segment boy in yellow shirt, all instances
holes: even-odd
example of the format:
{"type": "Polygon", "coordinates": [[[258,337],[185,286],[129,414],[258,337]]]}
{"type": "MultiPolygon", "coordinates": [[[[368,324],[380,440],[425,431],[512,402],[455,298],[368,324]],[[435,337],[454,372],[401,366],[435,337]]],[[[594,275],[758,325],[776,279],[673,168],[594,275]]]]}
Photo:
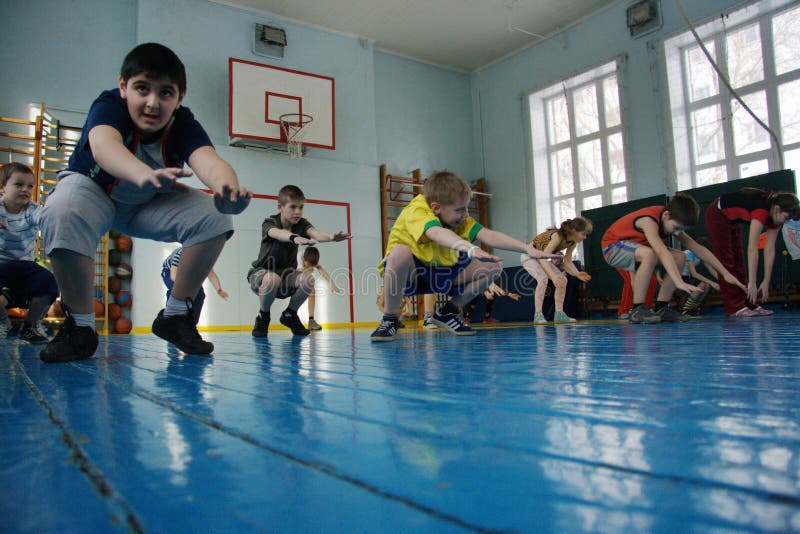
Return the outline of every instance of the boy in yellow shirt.
{"type": "Polygon", "coordinates": [[[451,172],[439,171],[430,176],[424,183],[422,194],[416,196],[402,211],[391,230],[385,255],[379,267],[384,279],[384,313],[381,323],[371,336],[373,342],[391,341],[395,338],[398,320],[396,313],[404,296],[431,293],[443,293],[453,297],[432,316],[432,323],[457,335],[473,335],[475,331],[463,323],[462,307],[485,290],[502,272],[501,258],[486,252],[472,242],[476,240],[489,246],[524,253],[536,258],[561,258],[561,254],[547,254],[530,245],[499,232],[484,227],[468,215],[468,207],[472,194],[471,188],[463,179],[451,172]]]}

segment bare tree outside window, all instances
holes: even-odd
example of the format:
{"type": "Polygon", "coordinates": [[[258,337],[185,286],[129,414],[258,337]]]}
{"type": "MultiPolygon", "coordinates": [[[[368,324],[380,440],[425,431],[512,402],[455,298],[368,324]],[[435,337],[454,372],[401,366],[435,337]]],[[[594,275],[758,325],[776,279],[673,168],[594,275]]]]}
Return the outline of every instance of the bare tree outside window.
{"type": "Polygon", "coordinates": [[[534,232],[538,233],[550,226],[556,226],[566,219],[573,218],[582,211],[628,200],[628,184],[626,168],[622,113],[618,74],[622,59],[607,63],[531,94],[529,98],[532,129],[531,133],[536,213],[537,218],[534,232]]]}
{"type": "Polygon", "coordinates": [[[689,32],[669,39],[664,44],[668,74],[676,177],[678,190],[752,176],[779,169],[781,154],[784,159],[784,168],[796,168],[800,163],[800,69],[800,40],[797,35],[800,19],[800,6],[793,0],[761,0],[696,28],[710,54],[735,90],[751,111],[775,133],[776,140],[751,115],[725,86],[689,32]]]}

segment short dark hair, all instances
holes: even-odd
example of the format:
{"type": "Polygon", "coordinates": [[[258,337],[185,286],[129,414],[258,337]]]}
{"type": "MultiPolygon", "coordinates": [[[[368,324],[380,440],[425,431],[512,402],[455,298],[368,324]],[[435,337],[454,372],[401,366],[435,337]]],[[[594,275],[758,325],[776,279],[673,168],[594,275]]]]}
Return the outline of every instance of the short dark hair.
{"type": "Polygon", "coordinates": [[[800,219],[800,204],[796,195],[790,192],[779,191],[773,194],[770,199],[771,205],[778,205],[781,212],[786,212],[789,214],[789,218],[796,220],[800,219]]]}
{"type": "Polygon", "coordinates": [[[292,185],[286,185],[281,188],[278,194],[278,204],[285,205],[291,201],[299,201],[297,202],[305,201],[305,197],[303,192],[299,187],[292,185]]]}
{"type": "Polygon", "coordinates": [[[126,83],[132,77],[142,74],[150,78],[160,78],[165,77],[177,85],[180,93],[185,94],[187,85],[185,67],[176,54],[170,49],[158,43],[145,43],[137,46],[128,53],[123,62],[120,73],[122,80],[126,83]]]}
{"type": "Polygon", "coordinates": [[[315,247],[311,246],[306,248],[303,254],[303,260],[309,265],[315,267],[318,265],[320,256],[319,250],[315,247]]]}
{"type": "Polygon", "coordinates": [[[670,200],[666,208],[670,215],[670,218],[685,227],[692,227],[696,225],[699,219],[700,209],[698,204],[693,197],[685,193],[676,193],[670,200]]]}
{"type": "Polygon", "coordinates": [[[11,162],[0,167],[0,185],[5,185],[10,177],[14,172],[25,174],[33,174],[31,168],[26,165],[16,162],[11,162]]]}

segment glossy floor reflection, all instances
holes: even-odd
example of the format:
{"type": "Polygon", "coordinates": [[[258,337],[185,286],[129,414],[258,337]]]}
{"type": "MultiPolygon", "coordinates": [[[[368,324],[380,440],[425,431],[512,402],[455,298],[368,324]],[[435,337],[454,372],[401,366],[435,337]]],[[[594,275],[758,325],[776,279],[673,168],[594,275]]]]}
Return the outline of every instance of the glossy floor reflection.
{"type": "Polygon", "coordinates": [[[474,339],[421,330],[402,331],[395,343],[371,344],[368,330],[326,330],[298,340],[285,333],[271,333],[269,341],[255,340],[248,334],[208,334],[217,347],[214,358],[182,356],[154,336],[102,337],[97,358],[72,364],[44,365],[37,360],[38,348],[0,340],[2,378],[0,532],[258,532],[579,531],[664,532],[751,530],[800,531],[800,337],[797,313],[783,312],[771,318],[728,320],[717,316],[677,326],[590,322],[573,325],[482,329],[474,339]]]}

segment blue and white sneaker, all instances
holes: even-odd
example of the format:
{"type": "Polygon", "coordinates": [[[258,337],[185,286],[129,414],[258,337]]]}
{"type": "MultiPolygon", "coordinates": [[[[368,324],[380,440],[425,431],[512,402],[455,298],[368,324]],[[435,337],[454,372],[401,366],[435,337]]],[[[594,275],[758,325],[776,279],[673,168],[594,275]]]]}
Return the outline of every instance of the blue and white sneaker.
{"type": "Polygon", "coordinates": [[[385,342],[394,341],[397,330],[397,324],[395,321],[383,319],[377,329],[371,334],[371,342],[385,342]]]}
{"type": "Polygon", "coordinates": [[[431,319],[432,323],[440,327],[448,330],[454,334],[464,336],[473,335],[477,332],[465,324],[463,315],[459,312],[445,312],[443,309],[438,312],[434,313],[431,319]]]}

